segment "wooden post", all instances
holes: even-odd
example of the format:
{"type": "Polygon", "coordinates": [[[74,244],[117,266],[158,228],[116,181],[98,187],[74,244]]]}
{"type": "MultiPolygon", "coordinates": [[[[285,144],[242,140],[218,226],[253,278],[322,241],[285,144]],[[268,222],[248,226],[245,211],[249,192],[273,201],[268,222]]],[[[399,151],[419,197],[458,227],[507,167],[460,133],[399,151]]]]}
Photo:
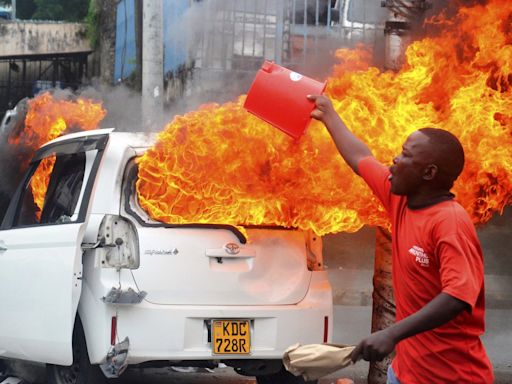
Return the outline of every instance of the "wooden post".
{"type": "MultiPolygon", "coordinates": [[[[395,322],[395,305],[392,286],[392,258],[391,233],[382,227],[378,227],[376,233],[376,243],[373,284],[374,288],[372,296],[373,300],[372,317],[372,333],[390,326],[395,322]]],[[[392,354],[380,362],[375,362],[370,364],[368,379],[368,384],[385,384],[387,376],[387,368],[392,359],[392,354]]]]}

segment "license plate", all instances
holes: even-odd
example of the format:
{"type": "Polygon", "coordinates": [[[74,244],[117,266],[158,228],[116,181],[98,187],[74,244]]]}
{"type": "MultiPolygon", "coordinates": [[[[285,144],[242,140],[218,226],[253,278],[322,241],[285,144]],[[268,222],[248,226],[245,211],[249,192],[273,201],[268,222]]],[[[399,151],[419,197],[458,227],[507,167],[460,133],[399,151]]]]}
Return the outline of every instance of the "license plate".
{"type": "Polygon", "coordinates": [[[250,320],[212,320],[212,338],[213,354],[250,354],[250,320]]]}

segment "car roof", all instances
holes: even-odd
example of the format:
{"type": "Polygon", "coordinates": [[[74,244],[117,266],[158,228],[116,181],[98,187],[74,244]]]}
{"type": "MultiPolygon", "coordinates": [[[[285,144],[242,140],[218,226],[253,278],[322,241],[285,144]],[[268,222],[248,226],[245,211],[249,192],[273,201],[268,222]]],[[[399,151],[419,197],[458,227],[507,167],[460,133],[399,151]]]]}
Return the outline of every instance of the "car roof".
{"type": "Polygon", "coordinates": [[[41,148],[49,145],[67,141],[68,140],[83,137],[102,135],[108,135],[115,140],[111,141],[120,145],[124,145],[135,148],[143,148],[152,146],[156,140],[156,133],[136,132],[114,132],[115,128],[104,128],[95,130],[83,131],[64,135],[57,138],[42,145],[41,148]]]}

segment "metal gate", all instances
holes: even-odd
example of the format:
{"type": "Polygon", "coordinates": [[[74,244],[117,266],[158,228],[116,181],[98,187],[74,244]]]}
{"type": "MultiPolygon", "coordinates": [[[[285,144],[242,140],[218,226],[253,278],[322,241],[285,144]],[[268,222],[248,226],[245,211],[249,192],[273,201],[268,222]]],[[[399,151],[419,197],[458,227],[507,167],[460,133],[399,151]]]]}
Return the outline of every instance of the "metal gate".
{"type": "Polygon", "coordinates": [[[201,5],[201,17],[197,20],[203,27],[199,45],[196,49],[196,67],[200,68],[233,70],[244,70],[253,69],[252,62],[259,66],[262,59],[272,60],[279,64],[298,66],[307,64],[328,40],[338,47],[349,47],[359,43],[364,43],[372,47],[383,40],[384,21],[387,15],[386,9],[381,7],[380,2],[372,0],[210,0],[201,5]]]}
{"type": "Polygon", "coordinates": [[[56,88],[70,88],[75,89],[82,84],[83,79],[86,78],[88,69],[87,58],[90,52],[80,52],[76,53],[67,53],[53,54],[0,57],[0,116],[3,116],[6,110],[10,109],[20,100],[25,97],[32,97],[40,91],[45,89],[56,88]]]}
{"type": "Polygon", "coordinates": [[[188,45],[194,62],[194,79],[189,84],[188,95],[201,95],[202,100],[214,100],[222,102],[239,94],[241,89],[248,89],[255,72],[266,59],[311,76],[324,77],[328,75],[334,61],[333,53],[336,48],[353,46],[359,43],[363,43],[373,49],[378,57],[383,56],[384,42],[384,23],[387,16],[387,10],[381,7],[380,1],[372,0],[207,0],[194,3],[191,10],[192,16],[189,21],[190,33],[188,45]]]}

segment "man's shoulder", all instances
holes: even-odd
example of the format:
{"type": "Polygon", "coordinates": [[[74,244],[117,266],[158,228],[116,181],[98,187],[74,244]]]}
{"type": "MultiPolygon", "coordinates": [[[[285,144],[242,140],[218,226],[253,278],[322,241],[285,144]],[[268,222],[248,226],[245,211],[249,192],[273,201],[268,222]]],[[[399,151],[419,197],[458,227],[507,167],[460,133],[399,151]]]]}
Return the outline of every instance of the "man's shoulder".
{"type": "Polygon", "coordinates": [[[458,219],[469,220],[471,221],[468,213],[465,209],[459,202],[454,199],[450,199],[442,202],[433,206],[434,212],[440,216],[449,218],[458,219]]]}
{"type": "Polygon", "coordinates": [[[386,166],[373,156],[371,155],[363,157],[359,160],[358,165],[359,166],[364,165],[362,166],[374,167],[383,168],[387,168],[386,166]]]}
{"type": "Polygon", "coordinates": [[[366,179],[374,177],[377,175],[388,177],[387,176],[389,173],[389,169],[382,163],[373,156],[368,156],[363,158],[358,162],[357,167],[357,173],[366,180],[366,179]]]}
{"type": "Polygon", "coordinates": [[[443,230],[443,232],[448,231],[453,233],[468,232],[466,231],[474,232],[475,230],[474,225],[469,214],[461,204],[455,200],[448,200],[432,207],[432,220],[431,224],[435,227],[437,227],[443,230]]]}

